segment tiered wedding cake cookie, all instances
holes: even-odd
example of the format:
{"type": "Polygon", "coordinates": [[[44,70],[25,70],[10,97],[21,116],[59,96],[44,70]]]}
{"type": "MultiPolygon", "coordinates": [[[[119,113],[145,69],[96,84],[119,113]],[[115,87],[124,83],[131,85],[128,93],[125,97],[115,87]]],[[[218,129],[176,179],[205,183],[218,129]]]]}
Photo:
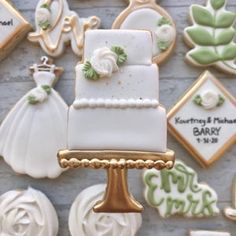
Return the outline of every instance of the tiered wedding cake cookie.
{"type": "Polygon", "coordinates": [[[150,32],[138,30],[96,30],[86,32],[84,50],[84,64],[79,64],[76,68],[76,98],[69,112],[68,137],[68,149],[93,150],[126,150],[162,152],[166,152],[166,141],[167,131],[166,111],[159,103],[159,73],[157,65],[152,63],[152,37],[150,32]]]}

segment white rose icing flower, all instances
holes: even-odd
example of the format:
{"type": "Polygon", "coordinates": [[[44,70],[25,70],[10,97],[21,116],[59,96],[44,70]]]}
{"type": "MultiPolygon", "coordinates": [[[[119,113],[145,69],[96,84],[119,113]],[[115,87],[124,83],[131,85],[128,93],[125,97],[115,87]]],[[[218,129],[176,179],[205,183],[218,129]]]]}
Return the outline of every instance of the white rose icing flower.
{"type": "Polygon", "coordinates": [[[166,24],[167,25],[163,25],[156,30],[156,34],[158,41],[161,41],[169,43],[173,42],[175,36],[175,32],[174,28],[170,25],[166,24]]]}
{"type": "Polygon", "coordinates": [[[83,70],[85,77],[85,78],[93,80],[97,80],[97,79],[106,77],[110,78],[114,72],[117,72],[122,64],[124,64],[127,59],[127,55],[122,47],[114,46],[111,49],[107,47],[100,48],[95,50],[90,60],[85,62],[83,70]]]}
{"type": "Polygon", "coordinates": [[[39,86],[35,88],[31,90],[31,91],[27,98],[29,102],[29,103],[33,105],[38,103],[42,103],[48,99],[48,95],[50,94],[51,90],[49,86],[39,86]]]}
{"type": "Polygon", "coordinates": [[[42,193],[36,190],[29,188],[28,190],[22,191],[10,191],[4,194],[0,198],[0,235],[9,236],[56,236],[58,233],[58,221],[57,216],[55,210],[50,202],[46,196],[42,193]]]}
{"type": "Polygon", "coordinates": [[[222,106],[225,100],[223,97],[216,92],[212,90],[208,90],[199,95],[195,96],[194,100],[195,104],[196,104],[203,107],[203,108],[207,110],[211,110],[217,107],[222,106]]]}
{"type": "Polygon", "coordinates": [[[37,10],[36,15],[38,22],[43,22],[50,21],[51,17],[51,15],[50,11],[46,8],[41,8],[37,10]]]}
{"type": "Polygon", "coordinates": [[[72,206],[70,212],[69,220],[69,224],[70,232],[72,236],[129,236],[135,236],[138,230],[141,226],[142,221],[141,214],[137,213],[96,213],[93,211],[93,207],[97,202],[103,198],[104,193],[106,185],[96,185],[86,189],[80,193],[75,201],[72,206]]]}
{"type": "Polygon", "coordinates": [[[93,55],[91,58],[90,62],[93,68],[96,72],[96,73],[100,75],[101,79],[103,77],[111,77],[112,73],[118,71],[119,68],[117,64],[117,60],[118,56],[110,49],[106,47],[105,47],[103,48],[102,48],[95,50],[93,55]]]}

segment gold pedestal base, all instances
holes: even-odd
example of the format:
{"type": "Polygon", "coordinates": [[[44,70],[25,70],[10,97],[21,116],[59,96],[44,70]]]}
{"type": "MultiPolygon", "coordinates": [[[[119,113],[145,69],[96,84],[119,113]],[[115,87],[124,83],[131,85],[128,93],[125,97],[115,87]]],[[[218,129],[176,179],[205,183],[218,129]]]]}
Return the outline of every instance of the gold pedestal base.
{"type": "Polygon", "coordinates": [[[173,167],[175,158],[173,151],[169,150],[165,153],[144,152],[126,151],[92,151],[70,150],[66,150],[58,152],[58,157],[59,163],[62,168],[91,168],[98,169],[102,168],[107,169],[108,180],[106,192],[104,198],[93,207],[95,212],[129,213],[130,212],[142,212],[143,208],[133,197],[129,192],[127,180],[127,169],[142,169],[146,168],[148,169],[155,168],[159,170],[166,168],[170,169],[173,167]]]}

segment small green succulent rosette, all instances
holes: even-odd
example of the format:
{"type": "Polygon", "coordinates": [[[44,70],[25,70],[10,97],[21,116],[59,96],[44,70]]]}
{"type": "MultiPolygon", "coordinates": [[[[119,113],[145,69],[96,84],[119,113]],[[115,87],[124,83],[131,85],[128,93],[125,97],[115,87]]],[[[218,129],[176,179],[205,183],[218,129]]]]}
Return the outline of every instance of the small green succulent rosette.
{"type": "Polygon", "coordinates": [[[47,85],[42,85],[37,87],[32,90],[31,91],[28,96],[27,99],[29,104],[34,105],[39,104],[37,103],[42,103],[47,100],[48,97],[51,93],[51,87],[47,85]]]}
{"type": "Polygon", "coordinates": [[[126,62],[128,57],[123,48],[118,46],[113,46],[111,49],[107,47],[100,48],[95,50],[90,60],[91,61],[86,61],[83,68],[83,72],[86,79],[93,80],[97,80],[105,77],[109,78],[111,77],[113,73],[118,71],[120,66],[121,66],[126,62]]]}
{"type": "Polygon", "coordinates": [[[175,38],[175,30],[170,20],[164,17],[162,17],[158,22],[158,26],[156,32],[155,32],[157,39],[157,43],[158,47],[161,51],[165,51],[170,47],[173,42],[175,38]]]}
{"type": "Polygon", "coordinates": [[[44,4],[40,6],[36,11],[36,16],[38,24],[41,29],[45,31],[51,27],[51,13],[50,6],[48,4],[44,4]]]}
{"type": "Polygon", "coordinates": [[[225,101],[225,98],[219,94],[214,91],[210,90],[200,94],[196,95],[193,100],[194,103],[199,106],[205,109],[206,110],[210,110],[214,109],[223,105],[225,101]]]}
{"type": "Polygon", "coordinates": [[[193,25],[185,29],[185,37],[187,41],[194,48],[186,54],[188,60],[193,63],[200,66],[216,65],[219,68],[236,74],[236,46],[235,41],[236,30],[234,26],[236,21],[236,13],[228,11],[225,8],[227,1],[225,0],[209,0],[206,7],[194,4],[190,9],[190,13],[193,25]]]}

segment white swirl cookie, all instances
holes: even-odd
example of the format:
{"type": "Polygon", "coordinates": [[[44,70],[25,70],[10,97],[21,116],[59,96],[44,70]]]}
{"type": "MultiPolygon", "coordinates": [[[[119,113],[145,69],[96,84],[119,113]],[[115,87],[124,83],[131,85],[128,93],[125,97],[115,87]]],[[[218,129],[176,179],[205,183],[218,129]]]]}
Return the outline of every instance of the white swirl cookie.
{"type": "Polygon", "coordinates": [[[23,236],[56,236],[58,233],[58,220],[56,212],[54,208],[48,198],[41,192],[31,188],[26,189],[28,190],[20,190],[10,191],[0,196],[0,235],[23,236]]]}
{"type": "Polygon", "coordinates": [[[93,213],[93,206],[103,197],[106,185],[101,184],[92,186],[82,191],[78,196],[74,202],[71,208],[69,218],[69,226],[70,232],[72,236],[108,236],[135,236],[142,223],[142,219],[141,214],[137,213],[93,213]]]}
{"type": "Polygon", "coordinates": [[[116,19],[113,24],[112,29],[135,29],[146,30],[151,31],[153,40],[152,53],[153,57],[153,61],[159,64],[165,61],[170,55],[174,49],[176,40],[176,29],[175,24],[170,15],[162,8],[156,4],[155,0],[129,0],[130,4],[116,19]]]}
{"type": "Polygon", "coordinates": [[[190,8],[190,18],[193,26],[188,27],[184,30],[184,34],[186,42],[192,49],[186,54],[187,61],[196,66],[204,67],[209,66],[214,66],[219,69],[225,72],[236,74],[236,49],[235,36],[236,30],[234,26],[236,19],[236,13],[228,11],[226,9],[227,0],[208,0],[206,7],[194,4],[190,8]]]}
{"type": "Polygon", "coordinates": [[[28,35],[28,39],[32,42],[39,43],[44,52],[52,57],[56,57],[61,56],[66,46],[69,42],[73,51],[77,56],[81,57],[83,50],[83,45],[84,33],[86,30],[97,29],[100,25],[100,20],[98,17],[94,16],[86,18],[80,18],[76,12],[70,10],[68,5],[67,0],[40,0],[36,8],[35,17],[36,31],[28,35]]]}

